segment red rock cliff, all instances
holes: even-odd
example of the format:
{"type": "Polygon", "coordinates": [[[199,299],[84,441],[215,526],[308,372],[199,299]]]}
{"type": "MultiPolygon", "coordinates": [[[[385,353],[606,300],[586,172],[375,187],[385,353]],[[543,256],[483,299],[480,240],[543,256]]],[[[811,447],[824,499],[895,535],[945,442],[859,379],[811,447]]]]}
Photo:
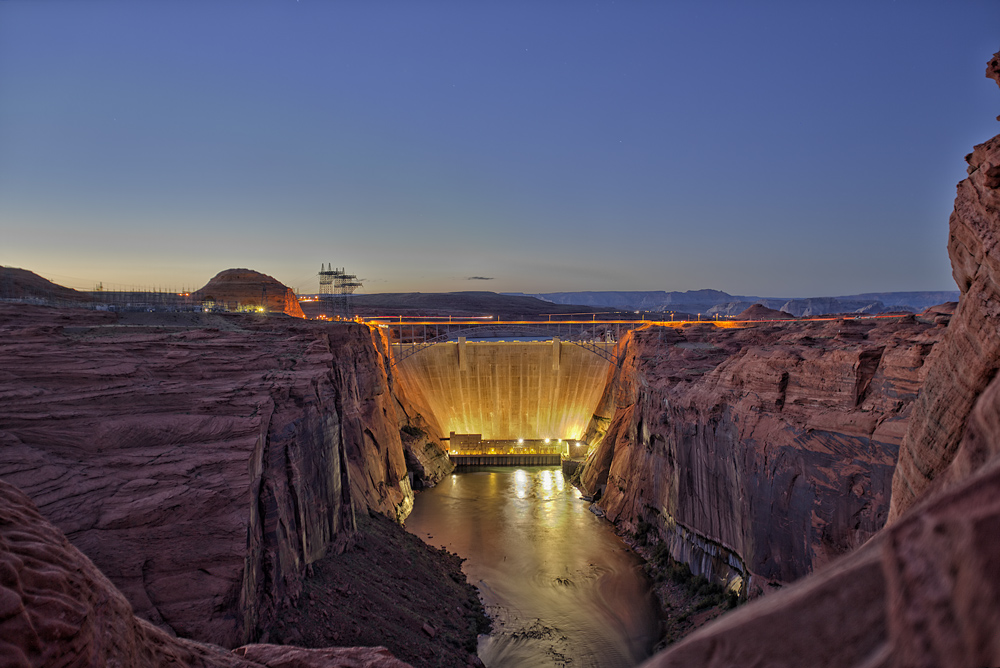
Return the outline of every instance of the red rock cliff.
{"type": "MultiPolygon", "coordinates": [[[[890,517],[893,521],[931,489],[944,487],[966,477],[1000,451],[1000,441],[968,431],[967,424],[974,405],[995,378],[1000,364],[1000,198],[1000,139],[1000,134],[975,148],[967,158],[969,177],[959,184],[954,210],[950,217],[948,250],[955,280],[961,292],[959,304],[948,330],[935,354],[913,421],[906,433],[893,483],[893,496],[890,517]]],[[[1000,82],[1000,56],[994,56],[986,75],[1000,82]]]]}
{"type": "Polygon", "coordinates": [[[295,597],[308,564],[351,538],[355,509],[371,508],[398,518],[412,502],[400,436],[396,402],[390,394],[384,365],[385,341],[379,332],[357,324],[262,321],[250,316],[201,314],[115,314],[0,305],[0,478],[24,490],[47,517],[115,583],[139,615],[176,634],[229,646],[256,639],[288,597],[295,597]]]}
{"type": "Polygon", "coordinates": [[[780,323],[741,329],[717,329],[712,325],[684,328],[651,328],[631,333],[618,348],[623,358],[588,436],[593,443],[606,433],[591,456],[581,479],[588,490],[604,492],[600,502],[610,519],[630,531],[642,520],[655,526],[675,558],[688,563],[694,571],[724,579],[755,577],[757,584],[790,582],[860,545],[883,526],[888,512],[890,483],[900,440],[923,374],[924,360],[943,330],[933,320],[910,317],[894,320],[852,320],[780,323]]]}
{"type": "MultiPolygon", "coordinates": [[[[995,372],[1000,365],[997,330],[1000,315],[1000,205],[1000,135],[979,146],[969,157],[969,177],[960,183],[950,224],[949,251],[962,296],[946,334],[927,360],[926,380],[914,405],[893,481],[891,524],[855,552],[783,590],[747,606],[698,631],[644,664],[649,668],[749,665],[762,667],[823,666],[833,668],[969,668],[1000,665],[1000,587],[995,576],[1000,559],[1000,384],[995,372]]],[[[1000,52],[989,64],[986,74],[1000,83],[1000,52]]]]}
{"type": "Polygon", "coordinates": [[[128,602],[90,560],[68,542],[61,532],[44,519],[26,496],[12,486],[0,481],[0,629],[0,666],[127,666],[131,668],[175,667],[226,668],[266,668],[352,666],[359,668],[404,668],[408,665],[393,658],[384,648],[303,649],[270,645],[252,645],[228,652],[219,647],[172,637],[162,630],[135,616],[128,602]]]}

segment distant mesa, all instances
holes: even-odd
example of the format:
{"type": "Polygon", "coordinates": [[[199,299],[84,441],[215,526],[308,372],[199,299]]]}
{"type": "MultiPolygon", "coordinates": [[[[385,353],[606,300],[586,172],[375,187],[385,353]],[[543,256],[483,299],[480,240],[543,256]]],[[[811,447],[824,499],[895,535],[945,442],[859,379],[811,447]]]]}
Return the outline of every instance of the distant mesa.
{"type": "Polygon", "coordinates": [[[755,304],[760,304],[768,308],[784,311],[798,318],[835,314],[879,314],[905,311],[917,313],[933,305],[958,299],[958,291],[902,292],[889,292],[869,293],[832,297],[797,298],[732,295],[722,291],[703,289],[683,292],[647,291],[627,291],[540,293],[529,295],[557,304],[570,304],[611,307],[629,311],[665,312],[714,315],[733,317],[755,304]]]}
{"type": "Polygon", "coordinates": [[[74,304],[88,302],[92,299],[89,294],[58,285],[28,270],[11,267],[1,267],[0,272],[0,299],[11,300],[41,300],[47,303],[58,303],[74,304]]]}
{"type": "Polygon", "coordinates": [[[793,320],[797,318],[786,312],[769,308],[761,304],[754,304],[737,315],[735,319],[739,321],[757,321],[780,320],[793,320]]]}
{"type": "Polygon", "coordinates": [[[203,287],[191,294],[194,298],[215,308],[233,311],[261,309],[268,312],[282,312],[293,317],[306,318],[293,291],[271,276],[246,268],[234,268],[221,271],[203,287]]]}

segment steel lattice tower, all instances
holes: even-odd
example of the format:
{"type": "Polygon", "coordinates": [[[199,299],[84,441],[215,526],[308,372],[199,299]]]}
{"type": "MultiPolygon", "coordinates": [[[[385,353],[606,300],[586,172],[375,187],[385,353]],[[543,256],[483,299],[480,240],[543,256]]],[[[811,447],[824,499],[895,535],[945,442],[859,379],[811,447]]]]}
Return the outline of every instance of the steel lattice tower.
{"type": "Polygon", "coordinates": [[[331,264],[327,263],[326,270],[321,262],[321,268],[319,274],[319,297],[322,302],[332,307],[333,314],[344,319],[350,319],[352,315],[351,303],[349,296],[354,293],[357,288],[362,286],[361,282],[357,280],[357,276],[346,274],[346,268],[332,268],[331,264]]]}

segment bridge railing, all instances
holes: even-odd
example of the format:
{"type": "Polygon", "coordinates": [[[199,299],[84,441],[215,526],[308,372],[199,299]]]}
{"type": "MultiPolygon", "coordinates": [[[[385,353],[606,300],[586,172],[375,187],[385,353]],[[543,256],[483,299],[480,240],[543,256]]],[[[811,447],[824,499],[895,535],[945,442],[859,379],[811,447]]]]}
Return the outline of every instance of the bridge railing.
{"type": "Polygon", "coordinates": [[[400,322],[379,323],[389,329],[392,352],[390,364],[395,365],[427,348],[440,343],[453,342],[461,338],[509,338],[528,337],[536,339],[540,337],[559,338],[562,342],[578,345],[612,363],[618,364],[612,347],[626,332],[650,324],[642,321],[532,321],[447,322],[400,322]]]}

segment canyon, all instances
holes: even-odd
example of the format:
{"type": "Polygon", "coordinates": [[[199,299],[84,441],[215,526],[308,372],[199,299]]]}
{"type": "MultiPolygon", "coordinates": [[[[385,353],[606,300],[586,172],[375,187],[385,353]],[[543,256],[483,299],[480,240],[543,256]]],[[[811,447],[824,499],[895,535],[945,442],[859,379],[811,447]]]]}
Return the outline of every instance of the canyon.
{"type": "Polygon", "coordinates": [[[899,445],[925,371],[925,361],[946,328],[948,308],[916,318],[772,322],[732,329],[703,325],[646,328],[629,333],[618,346],[619,364],[610,371],[606,390],[584,439],[595,445],[580,479],[585,492],[599,496],[598,506],[625,532],[634,532],[639,525],[652,527],[676,560],[689,564],[694,573],[725,582],[751,596],[797,579],[861,545],[883,526],[889,511],[891,481],[899,445]]]}
{"type": "MultiPolygon", "coordinates": [[[[316,634],[297,622],[316,612],[303,595],[357,590],[343,583],[317,588],[309,580],[329,555],[344,552],[359,540],[357,514],[373,512],[401,522],[413,507],[411,484],[434,485],[452,470],[439,439],[462,395],[478,406],[512,403],[522,408],[552,401],[541,424],[564,431],[560,410],[586,417],[573,427],[595,446],[582,478],[585,489],[602,495],[598,505],[624,534],[648,524],[693,571],[755,595],[792,581],[866,541],[886,519],[894,457],[928,357],[951,316],[949,306],[898,319],[760,322],[737,328],[644,326],[615,345],[617,365],[575,344],[534,343],[504,344],[468,344],[464,370],[455,344],[435,345],[393,367],[384,328],[354,323],[313,322],[277,315],[196,313],[118,313],[0,304],[1,479],[23,490],[43,515],[106,575],[142,621],[174,636],[231,648],[257,641],[349,638],[377,643],[360,632],[316,634]],[[560,393],[543,397],[511,379],[540,375],[560,393]],[[515,367],[524,372],[500,382],[515,367]]],[[[469,410],[470,426],[494,423],[469,410]]]]}
{"type": "MultiPolygon", "coordinates": [[[[452,470],[440,443],[448,409],[427,397],[442,388],[414,388],[393,369],[384,330],[363,324],[313,322],[278,314],[118,313],[3,303],[0,307],[0,640],[6,665],[45,665],[56,657],[68,664],[232,666],[406,665],[381,648],[293,648],[267,641],[292,639],[278,624],[309,611],[316,592],[352,596],[350,586],[315,579],[335,557],[358,547],[365,514],[402,521],[413,507],[413,484],[434,485],[452,470]]],[[[898,318],[760,321],[733,328],[704,324],[642,327],[622,337],[594,390],[595,407],[582,437],[592,448],[580,472],[580,484],[619,531],[665,547],[673,559],[753,600],[650,658],[646,666],[969,667],[1000,664],[1000,593],[993,577],[1000,559],[1000,380],[1000,135],[978,146],[968,155],[969,175],[958,187],[948,246],[960,301],[898,318]]],[[[447,654],[447,665],[475,665],[477,659],[460,646],[447,654]]],[[[248,270],[221,273],[212,298],[248,270]]],[[[411,619],[413,637],[445,637],[411,619]]],[[[986,70],[1000,84],[999,53],[986,70]]]]}

